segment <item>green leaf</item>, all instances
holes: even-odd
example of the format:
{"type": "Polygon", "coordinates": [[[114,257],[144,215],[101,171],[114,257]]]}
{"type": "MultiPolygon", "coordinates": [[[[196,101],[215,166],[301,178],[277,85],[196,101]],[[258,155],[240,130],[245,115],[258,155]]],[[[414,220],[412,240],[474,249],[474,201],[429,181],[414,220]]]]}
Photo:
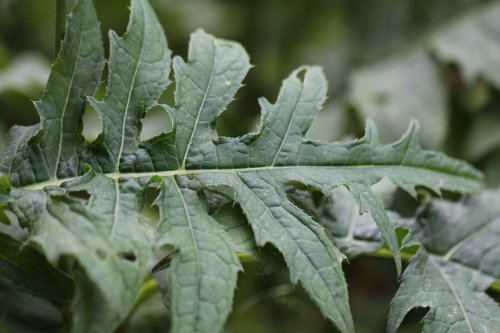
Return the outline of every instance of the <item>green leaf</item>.
{"type": "Polygon", "coordinates": [[[442,261],[424,251],[420,251],[411,262],[403,275],[403,281],[397,294],[392,302],[388,332],[395,332],[408,311],[416,307],[428,307],[432,310],[424,317],[424,332],[447,332],[451,326],[455,332],[493,332],[500,326],[498,315],[500,309],[494,300],[484,293],[493,280],[463,266],[442,261]]]}
{"type": "Polygon", "coordinates": [[[296,283],[300,282],[306,290],[318,304],[325,315],[334,322],[341,331],[346,332],[354,330],[347,300],[347,287],[342,271],[341,263],[344,258],[333,245],[323,229],[305,213],[288,201],[285,191],[272,185],[282,183],[284,179],[280,179],[278,175],[271,172],[249,172],[207,177],[199,176],[200,180],[207,185],[228,184],[234,188],[238,196],[236,200],[240,205],[248,218],[253,230],[257,245],[262,246],[268,243],[273,244],[283,255],[291,274],[291,282],[296,283]]]}
{"type": "MultiPolygon", "coordinates": [[[[107,92],[102,101],[90,100],[103,121],[103,131],[94,143],[78,143],[70,158],[75,164],[55,162],[59,167],[54,180],[43,163],[43,143],[60,135],[57,127],[13,128],[11,145],[3,159],[2,172],[8,174],[13,187],[5,200],[21,225],[29,230],[29,241],[40,247],[50,262],[68,256],[74,259],[75,293],[73,327],[74,332],[113,331],[132,309],[142,281],[151,266],[158,267],[152,251],[174,246],[176,251],[159,262],[170,262],[170,268],[158,273],[171,309],[173,332],[216,332],[221,330],[229,312],[240,266],[236,258],[238,246],[210,214],[217,205],[234,199],[247,219],[258,247],[271,244],[282,254],[289,268],[292,282],[300,284],[341,332],[354,331],[342,266],[343,257],[323,227],[288,197],[287,189],[298,184],[313,187],[329,198],[337,188],[346,188],[359,207],[359,214],[369,213],[392,252],[399,272],[401,268],[399,248],[393,224],[370,186],[386,178],[416,197],[416,186],[424,186],[438,193],[443,189],[461,192],[472,192],[482,188],[481,174],[469,165],[441,154],[422,150],[419,145],[419,127],[415,122],[400,141],[385,146],[379,142],[374,124],[369,121],[364,138],[345,143],[313,141],[304,136],[326,99],[327,85],[322,69],[314,66],[300,67],[285,80],[275,103],[260,98],[262,120],[258,131],[236,138],[220,137],[214,127],[217,119],[234,97],[250,66],[248,57],[242,46],[234,42],[218,39],[200,30],[192,34],[187,61],[175,57],[173,64],[176,87],[174,108],[166,107],[174,120],[173,130],[144,142],[140,141],[141,121],[148,109],[154,106],[168,83],[170,53],[160,25],[146,0],[132,0],[132,20],[123,39],[112,33],[107,92]],[[159,222],[147,220],[143,213],[145,192],[148,188],[160,186],[161,191],[155,202],[161,212],[159,222]],[[205,194],[215,188],[228,188],[233,197],[208,198],[205,194]],[[76,174],[61,170],[61,165],[69,166],[76,174]]],[[[70,32],[91,8],[89,1],[81,0],[72,15],[70,32]]],[[[71,113],[72,119],[80,123],[81,113],[71,113]]],[[[74,82],[80,82],[80,72],[75,72],[74,82]]],[[[80,136],[80,128],[70,134],[80,136]]],[[[63,81],[59,90],[68,89],[63,81]]]]}
{"type": "Polygon", "coordinates": [[[236,251],[228,237],[218,225],[216,221],[204,211],[197,197],[197,192],[189,187],[194,186],[186,177],[179,177],[175,179],[164,178],[160,194],[156,202],[160,209],[160,220],[158,230],[160,236],[157,245],[162,246],[168,244],[173,245],[179,250],[174,256],[168,270],[169,278],[170,305],[173,319],[172,326],[172,332],[217,332],[221,331],[227,316],[231,310],[232,304],[233,292],[236,286],[237,274],[241,267],[236,256],[236,251]]]}
{"type": "MultiPolygon", "coordinates": [[[[112,30],[109,35],[110,41],[110,53],[108,82],[105,98],[101,102],[91,98],[90,102],[97,112],[103,124],[103,131],[91,148],[94,154],[88,153],[86,157],[88,161],[95,169],[103,172],[136,171],[153,171],[159,167],[164,168],[164,164],[155,163],[154,155],[151,149],[145,148],[140,142],[141,120],[145,115],[146,110],[154,106],[158,99],[169,83],[170,62],[171,52],[168,48],[166,39],[162,28],[148,2],[143,0],[133,0],[131,8],[131,18],[125,35],[120,39],[112,30]]],[[[172,149],[168,145],[164,147],[167,151],[172,149]]]]}
{"type": "Polygon", "coordinates": [[[424,318],[424,332],[446,332],[451,327],[458,332],[493,332],[500,326],[499,312],[500,307],[490,298],[484,292],[495,279],[500,279],[500,247],[498,241],[500,234],[500,211],[498,204],[500,200],[500,190],[485,192],[477,196],[464,199],[456,204],[440,200],[433,201],[419,213],[411,228],[414,237],[422,247],[404,272],[401,285],[392,303],[389,319],[389,332],[395,332],[406,314],[414,307],[430,307],[429,311],[424,318]]]}
{"type": "Polygon", "coordinates": [[[74,332],[85,332],[97,330],[111,331],[118,326],[132,308],[136,297],[146,273],[146,269],[154,242],[152,229],[140,212],[144,199],[145,181],[138,179],[115,180],[91,172],[84,176],[68,183],[54,193],[46,193],[39,191],[26,191],[14,190],[15,202],[11,204],[11,208],[20,218],[20,222],[30,230],[30,241],[40,246],[49,260],[54,262],[63,255],[69,255],[75,258],[79,265],[75,272],[76,293],[74,301],[75,315],[74,332]],[[91,196],[87,201],[80,199],[82,190],[91,196]]]}
{"type": "Polygon", "coordinates": [[[457,203],[453,203],[442,200],[435,200],[430,204],[417,216],[417,220],[412,230],[415,237],[430,252],[440,255],[449,260],[459,262],[469,267],[475,268],[496,278],[500,278],[499,252],[500,246],[496,240],[499,236],[500,210],[498,203],[500,199],[500,192],[496,190],[488,190],[479,195],[465,198],[457,203]],[[450,228],[454,230],[453,234],[447,232],[450,228]]]}
{"type": "Polygon", "coordinates": [[[9,289],[28,293],[37,296],[60,301],[70,301],[73,295],[73,281],[67,275],[56,269],[48,263],[43,255],[30,246],[24,246],[24,244],[14,239],[7,235],[0,233],[0,242],[2,245],[0,249],[0,284],[9,289]]]}
{"type": "Polygon", "coordinates": [[[91,0],[81,0],[76,3],[71,15],[68,16],[66,35],[60,52],[53,66],[45,91],[41,100],[35,103],[36,108],[41,118],[41,122],[37,134],[30,139],[28,143],[19,146],[34,129],[33,127],[11,131],[11,136],[15,136],[8,151],[17,153],[14,155],[7,154],[2,163],[13,176],[10,181],[15,184],[27,184],[52,179],[76,176],[79,171],[79,159],[78,154],[82,149],[83,142],[81,117],[83,113],[85,96],[93,94],[99,83],[101,73],[104,62],[100,30],[96,15],[91,0]]]}
{"type": "MultiPolygon", "coordinates": [[[[8,141],[9,143],[4,151],[0,160],[0,172],[8,175],[11,182],[18,185],[21,182],[20,175],[13,170],[19,162],[18,158],[24,154],[31,140],[39,130],[39,125],[35,125],[31,126],[13,126],[10,130],[8,136],[8,141]]],[[[26,162],[28,166],[30,165],[26,162]]]]}
{"type": "Polygon", "coordinates": [[[216,117],[222,113],[240,87],[242,81],[250,67],[248,56],[243,48],[237,43],[214,38],[203,31],[199,30],[191,35],[188,64],[179,57],[174,58],[174,71],[177,88],[175,92],[176,106],[175,118],[176,126],[176,143],[181,167],[189,168],[193,164],[218,164],[215,153],[215,147],[211,141],[218,138],[214,128],[216,117]]]}

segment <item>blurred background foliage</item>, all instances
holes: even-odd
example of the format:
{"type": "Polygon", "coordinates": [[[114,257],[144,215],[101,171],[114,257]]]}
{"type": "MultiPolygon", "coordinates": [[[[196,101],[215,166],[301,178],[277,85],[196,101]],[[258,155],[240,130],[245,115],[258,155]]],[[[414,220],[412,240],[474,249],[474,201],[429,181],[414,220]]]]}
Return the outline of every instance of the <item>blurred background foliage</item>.
{"type": "MultiPolygon", "coordinates": [[[[302,64],[320,64],[330,81],[329,101],[308,134],[313,139],[336,140],[362,136],[365,118],[375,119],[384,142],[396,141],[405,131],[411,118],[419,119],[422,127],[422,145],[427,148],[441,150],[453,156],[467,160],[485,172],[487,186],[500,185],[500,1],[474,0],[367,0],[150,0],[163,24],[173,53],[186,57],[189,33],[200,27],[218,37],[236,40],[245,45],[254,66],[237,98],[217,121],[217,129],[221,135],[236,136],[257,128],[259,120],[258,96],[274,100],[282,80],[294,69],[302,64]]],[[[29,125],[39,121],[31,101],[40,98],[54,56],[55,0],[0,0],[0,151],[5,144],[5,131],[14,124],[29,125]]],[[[283,267],[267,275],[258,274],[259,269],[249,264],[241,277],[235,300],[235,308],[225,331],[238,333],[263,332],[333,332],[333,327],[327,323],[299,287],[293,288],[289,285],[287,272],[283,267]]],[[[390,300],[396,290],[396,274],[392,262],[384,259],[362,257],[345,264],[355,324],[358,332],[383,332],[390,300]]],[[[0,289],[0,332],[56,332],[63,315],[49,302],[0,289]],[[13,302],[19,306],[2,307],[13,302]]],[[[166,311],[156,293],[130,316],[125,332],[162,332],[168,325],[166,311]]],[[[94,0],[105,36],[109,28],[123,34],[128,20],[128,0],[94,0]]],[[[170,128],[168,117],[161,107],[149,112],[143,123],[143,137],[148,138],[170,128]]],[[[90,141],[100,130],[99,122],[92,109],[85,112],[85,134],[90,141]]],[[[410,313],[400,332],[418,332],[422,312],[410,313]]],[[[401,194],[395,200],[401,212],[411,212],[414,205],[401,194]]],[[[172,104],[172,89],[168,89],[161,101],[172,104]]]]}

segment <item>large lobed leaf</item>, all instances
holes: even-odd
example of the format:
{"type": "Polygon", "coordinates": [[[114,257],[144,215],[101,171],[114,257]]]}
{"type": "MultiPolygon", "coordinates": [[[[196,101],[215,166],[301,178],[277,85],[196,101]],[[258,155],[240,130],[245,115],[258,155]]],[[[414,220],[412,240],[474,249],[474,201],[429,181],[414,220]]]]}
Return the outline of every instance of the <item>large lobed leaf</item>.
{"type": "MultiPolygon", "coordinates": [[[[346,187],[358,206],[359,213],[369,213],[394,256],[399,273],[401,269],[399,247],[393,225],[371,186],[385,177],[414,196],[416,186],[425,186],[438,193],[443,189],[462,192],[477,191],[481,186],[481,175],[470,166],[441,154],[422,150],[418,143],[419,126],[414,123],[401,140],[389,145],[381,145],[374,124],[368,122],[366,135],[361,139],[345,143],[316,142],[304,136],[326,99],[326,80],[320,67],[300,67],[285,80],[275,103],[261,99],[262,121],[258,132],[235,138],[219,137],[214,127],[217,119],[234,97],[250,67],[248,56],[238,43],[214,38],[201,30],[192,34],[187,61],[175,57],[173,63],[176,86],[174,108],[166,107],[173,119],[174,130],[144,142],[140,140],[141,120],[148,109],[154,106],[169,82],[170,53],[161,27],[147,0],[133,0],[131,22],[122,39],[112,33],[108,83],[105,98],[100,102],[91,97],[101,75],[102,55],[97,20],[90,0],[79,0],[70,16],[67,36],[43,98],[37,109],[42,120],[40,125],[28,128],[16,127],[10,132],[11,143],[2,159],[0,171],[8,175],[13,188],[2,200],[29,231],[29,240],[40,247],[51,262],[66,256],[74,257],[75,296],[73,302],[75,332],[112,332],[131,310],[156,248],[175,247],[169,268],[159,272],[161,281],[167,281],[167,296],[172,318],[172,332],[220,332],[230,310],[238,272],[241,268],[235,254],[239,247],[209,213],[201,199],[203,192],[223,188],[228,190],[247,218],[258,247],[270,243],[281,252],[290,270],[292,282],[301,284],[327,317],[343,332],[354,331],[341,264],[344,258],[323,227],[289,198],[287,188],[297,183],[316,188],[329,198],[338,187],[346,187]],[[81,115],[86,95],[103,122],[103,131],[94,143],[84,143],[81,135],[81,115]],[[160,221],[149,221],[142,212],[147,187],[157,187],[161,190],[156,202],[160,212],[160,221]]],[[[2,181],[4,194],[10,186],[2,181]]]]}

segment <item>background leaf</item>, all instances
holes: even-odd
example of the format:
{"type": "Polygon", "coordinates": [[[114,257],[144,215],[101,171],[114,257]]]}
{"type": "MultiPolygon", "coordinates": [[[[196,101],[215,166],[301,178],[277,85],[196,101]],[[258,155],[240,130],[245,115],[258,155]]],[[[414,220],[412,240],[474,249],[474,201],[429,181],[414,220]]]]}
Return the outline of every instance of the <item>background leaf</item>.
{"type": "Polygon", "coordinates": [[[458,65],[466,81],[470,82],[481,77],[494,85],[495,87],[500,88],[500,77],[497,73],[497,69],[500,68],[500,60],[495,56],[500,50],[498,39],[500,35],[500,24],[497,19],[500,12],[500,3],[494,1],[491,5],[481,8],[458,19],[447,27],[437,33],[431,40],[431,47],[439,58],[445,61],[454,63],[458,65]],[[481,52],[476,52],[476,50],[481,50],[481,52]]]}
{"type": "Polygon", "coordinates": [[[0,233],[0,241],[2,245],[0,252],[0,284],[4,287],[13,290],[29,293],[29,294],[54,300],[69,301],[72,299],[74,286],[71,278],[62,272],[56,269],[47,262],[43,255],[30,246],[26,246],[7,235],[0,233]]]}
{"type": "Polygon", "coordinates": [[[380,129],[381,141],[392,141],[401,136],[412,119],[418,119],[423,129],[422,144],[426,147],[436,149],[443,145],[447,131],[448,124],[447,95],[436,65],[427,53],[423,49],[418,48],[387,58],[382,62],[357,71],[351,76],[349,90],[349,98],[350,102],[359,114],[361,119],[368,118],[373,119],[380,129]]]}
{"type": "Polygon", "coordinates": [[[499,190],[486,192],[474,197],[467,198],[455,204],[449,202],[437,200],[431,203],[420,212],[411,228],[413,235],[422,247],[419,252],[413,259],[403,275],[402,283],[391,306],[391,312],[389,318],[389,331],[394,333],[406,314],[414,307],[428,307],[431,309],[424,318],[424,331],[444,331],[450,328],[466,332],[483,332],[494,331],[500,323],[498,318],[499,306],[484,292],[494,280],[500,277],[500,266],[498,261],[500,248],[497,241],[500,234],[500,221],[498,209],[499,190]]]}

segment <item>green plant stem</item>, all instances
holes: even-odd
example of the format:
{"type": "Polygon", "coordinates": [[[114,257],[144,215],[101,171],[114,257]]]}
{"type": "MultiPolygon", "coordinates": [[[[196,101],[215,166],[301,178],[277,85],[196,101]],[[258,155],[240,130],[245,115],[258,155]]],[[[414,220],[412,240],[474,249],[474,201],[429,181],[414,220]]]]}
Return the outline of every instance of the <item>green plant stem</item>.
{"type": "Polygon", "coordinates": [[[120,325],[116,332],[122,332],[127,325],[130,319],[140,305],[141,305],[151,297],[160,291],[160,288],[156,281],[149,275],[144,281],[143,285],[142,285],[140,290],[137,295],[132,309],[127,316],[120,325]]]}
{"type": "Polygon", "coordinates": [[[496,292],[496,293],[500,293],[500,281],[495,281],[490,285],[490,289],[496,292]]]}
{"type": "Polygon", "coordinates": [[[61,43],[64,37],[65,32],[66,16],[66,0],[56,0],[56,22],[55,45],[55,59],[59,53],[61,47],[61,43]]]}
{"type": "Polygon", "coordinates": [[[153,295],[160,290],[158,285],[156,281],[151,277],[148,277],[144,283],[143,284],[136,298],[135,302],[134,309],[136,308],[146,300],[150,298],[153,295]]]}
{"type": "MultiPolygon", "coordinates": [[[[363,255],[367,256],[384,258],[391,259],[393,258],[392,252],[388,248],[384,247],[375,252],[369,253],[364,253],[363,255]]],[[[401,259],[406,262],[410,260],[413,255],[413,254],[402,251],[401,254],[401,259]]]]}
{"type": "MultiPolygon", "coordinates": [[[[382,248],[377,251],[372,253],[367,253],[363,255],[374,257],[384,258],[391,259],[393,258],[392,253],[389,249],[385,248],[382,248]]],[[[500,281],[494,281],[489,287],[489,288],[497,293],[500,293],[500,281]]],[[[402,251],[401,253],[401,257],[403,261],[409,261],[412,257],[414,254],[409,253],[402,251]]]]}
{"type": "Polygon", "coordinates": [[[239,261],[243,264],[249,264],[257,262],[257,259],[253,256],[249,254],[242,252],[237,252],[237,256],[239,261]]]}

